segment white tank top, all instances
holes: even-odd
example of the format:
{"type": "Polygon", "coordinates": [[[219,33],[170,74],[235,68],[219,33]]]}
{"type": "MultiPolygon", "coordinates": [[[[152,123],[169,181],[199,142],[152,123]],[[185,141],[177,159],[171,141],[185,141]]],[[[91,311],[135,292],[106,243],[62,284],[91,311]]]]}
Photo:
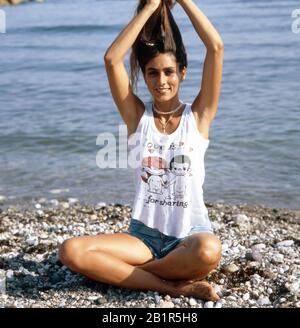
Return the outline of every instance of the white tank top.
{"type": "Polygon", "coordinates": [[[136,194],[133,206],[132,218],[140,221],[149,227],[158,229],[163,234],[180,238],[186,237],[194,226],[200,226],[211,228],[208,212],[203,199],[203,185],[205,176],[204,157],[210,141],[203,137],[198,129],[190,104],[186,104],[178,128],[170,135],[162,134],[156,127],[152,110],[152,104],[147,104],[145,111],[138,125],[136,133],[130,136],[128,141],[129,155],[129,163],[135,170],[135,188],[136,194]]]}

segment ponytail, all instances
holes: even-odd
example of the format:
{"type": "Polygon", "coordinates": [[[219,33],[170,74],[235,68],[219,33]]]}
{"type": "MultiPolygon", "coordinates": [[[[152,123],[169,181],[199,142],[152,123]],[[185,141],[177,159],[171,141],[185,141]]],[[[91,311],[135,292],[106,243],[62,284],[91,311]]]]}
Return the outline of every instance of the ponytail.
{"type": "MultiPolygon", "coordinates": [[[[145,66],[151,59],[162,53],[173,53],[179,65],[180,70],[187,66],[187,57],[185,48],[182,39],[180,31],[171,12],[175,2],[174,0],[161,0],[161,3],[159,7],[152,15],[146,23],[140,33],[132,47],[132,50],[130,58],[131,82],[134,89],[136,89],[140,68],[145,74],[145,66]]],[[[140,0],[136,11],[136,15],[141,11],[146,4],[148,0],[140,0]]]]}

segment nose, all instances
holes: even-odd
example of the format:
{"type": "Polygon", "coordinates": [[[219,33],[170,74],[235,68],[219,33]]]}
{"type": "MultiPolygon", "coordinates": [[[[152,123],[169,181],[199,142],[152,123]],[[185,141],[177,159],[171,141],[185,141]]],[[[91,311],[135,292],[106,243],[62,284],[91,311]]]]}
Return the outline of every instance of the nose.
{"type": "Polygon", "coordinates": [[[163,72],[159,74],[159,85],[162,86],[166,83],[167,79],[166,74],[165,76],[164,72],[163,72]]]}

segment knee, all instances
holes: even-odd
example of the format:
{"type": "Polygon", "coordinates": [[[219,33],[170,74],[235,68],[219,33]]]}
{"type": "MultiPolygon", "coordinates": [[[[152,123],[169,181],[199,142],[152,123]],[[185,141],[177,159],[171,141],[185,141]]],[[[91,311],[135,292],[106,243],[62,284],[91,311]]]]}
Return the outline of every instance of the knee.
{"type": "Polygon", "coordinates": [[[75,267],[77,262],[78,262],[78,258],[80,254],[80,250],[78,241],[76,237],[75,237],[64,241],[59,250],[58,255],[59,259],[61,263],[70,268],[74,268],[75,267]]]}
{"type": "Polygon", "coordinates": [[[220,241],[216,236],[212,236],[208,238],[197,243],[197,245],[196,256],[201,263],[211,267],[213,268],[217,267],[220,261],[222,253],[222,246],[220,241]]]}

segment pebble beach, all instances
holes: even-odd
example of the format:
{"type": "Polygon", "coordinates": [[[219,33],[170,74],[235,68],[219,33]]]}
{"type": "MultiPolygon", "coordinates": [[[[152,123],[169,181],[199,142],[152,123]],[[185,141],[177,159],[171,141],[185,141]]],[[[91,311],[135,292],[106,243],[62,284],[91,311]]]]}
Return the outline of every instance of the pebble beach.
{"type": "Polygon", "coordinates": [[[26,207],[8,206],[0,206],[0,307],[5,308],[300,308],[300,210],[268,208],[262,206],[242,204],[234,205],[219,203],[206,203],[215,232],[222,241],[222,259],[217,269],[210,273],[207,279],[214,287],[220,297],[218,302],[208,302],[183,296],[176,298],[150,291],[139,291],[120,288],[90,280],[67,269],[58,259],[58,250],[63,241],[73,236],[90,235],[121,232],[128,229],[132,208],[128,205],[100,203],[94,206],[81,203],[76,199],[36,199],[26,207]]]}

